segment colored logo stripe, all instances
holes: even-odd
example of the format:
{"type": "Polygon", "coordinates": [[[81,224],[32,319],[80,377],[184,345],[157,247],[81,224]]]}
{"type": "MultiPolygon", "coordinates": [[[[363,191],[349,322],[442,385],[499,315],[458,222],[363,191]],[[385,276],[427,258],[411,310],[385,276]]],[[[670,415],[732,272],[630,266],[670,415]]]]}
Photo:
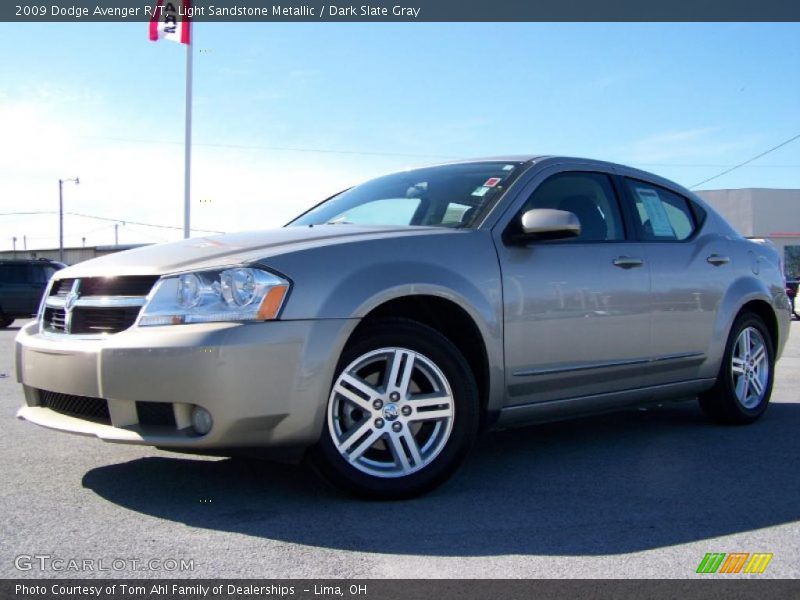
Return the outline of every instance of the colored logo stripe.
{"type": "Polygon", "coordinates": [[[754,553],[751,557],[744,571],[746,573],[763,573],[774,555],[771,553],[754,553]]]}
{"type": "Polygon", "coordinates": [[[706,553],[697,568],[696,572],[706,574],[722,573],[727,574],[732,574],[741,573],[744,566],[744,573],[755,573],[760,574],[765,571],[773,556],[773,553],[756,553],[752,554],[746,553],[706,553]]]}
{"type": "Polygon", "coordinates": [[[725,553],[706,553],[706,554],[695,572],[699,573],[716,573],[725,558],[725,553]]]}
{"type": "Polygon", "coordinates": [[[739,573],[744,565],[750,553],[730,553],[727,557],[720,570],[721,573],[739,573]]]}

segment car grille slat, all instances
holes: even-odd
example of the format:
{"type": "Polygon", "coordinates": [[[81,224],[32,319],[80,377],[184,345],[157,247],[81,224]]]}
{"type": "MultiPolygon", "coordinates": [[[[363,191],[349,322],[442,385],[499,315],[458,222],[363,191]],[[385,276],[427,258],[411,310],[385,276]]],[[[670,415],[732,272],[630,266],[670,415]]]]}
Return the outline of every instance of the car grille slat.
{"type": "Polygon", "coordinates": [[[62,279],[54,282],[50,294],[51,296],[55,296],[63,298],[66,298],[70,291],[74,282],[74,279],[62,279]]]}
{"type": "Polygon", "coordinates": [[[39,390],[40,406],[62,414],[102,424],[111,425],[110,415],[107,401],[103,399],[75,395],[65,394],[43,390],[39,390]]]}
{"type": "Polygon", "coordinates": [[[102,332],[115,333],[125,330],[133,325],[140,311],[140,307],[119,307],[99,308],[75,307],[73,311],[72,322],[70,333],[76,334],[81,333],[95,333],[102,332]]]}
{"type": "Polygon", "coordinates": [[[125,277],[99,278],[86,278],[80,280],[80,292],[81,296],[147,296],[158,278],[153,276],[127,276],[125,277]]]}
{"type": "MultiPolygon", "coordinates": [[[[147,296],[159,277],[155,276],[123,276],[121,277],[100,277],[80,278],[80,296],[147,296]]],[[[50,292],[50,296],[66,297],[76,279],[63,279],[55,281],[50,292]]]]}
{"type": "Polygon", "coordinates": [[[44,314],[44,322],[45,328],[51,331],[61,332],[62,333],[66,331],[65,326],[66,315],[63,309],[46,308],[44,314]]]}

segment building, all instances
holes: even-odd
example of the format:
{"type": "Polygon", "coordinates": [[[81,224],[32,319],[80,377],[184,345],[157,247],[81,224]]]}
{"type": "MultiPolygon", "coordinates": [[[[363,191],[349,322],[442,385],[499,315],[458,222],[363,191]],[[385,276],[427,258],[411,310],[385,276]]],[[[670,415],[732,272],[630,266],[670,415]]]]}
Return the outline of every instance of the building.
{"type": "Polygon", "coordinates": [[[783,252],[787,273],[795,278],[800,276],[800,189],[743,188],[739,189],[709,190],[697,193],[719,212],[745,237],[766,238],[772,242],[783,252]]]}
{"type": "MultiPolygon", "coordinates": [[[[126,244],[124,245],[115,245],[80,247],[64,248],[64,262],[69,265],[109,254],[142,246],[147,244],[126,244]]],[[[44,258],[59,261],[59,248],[52,249],[24,250],[10,250],[0,251],[0,259],[35,259],[44,258]]]]}

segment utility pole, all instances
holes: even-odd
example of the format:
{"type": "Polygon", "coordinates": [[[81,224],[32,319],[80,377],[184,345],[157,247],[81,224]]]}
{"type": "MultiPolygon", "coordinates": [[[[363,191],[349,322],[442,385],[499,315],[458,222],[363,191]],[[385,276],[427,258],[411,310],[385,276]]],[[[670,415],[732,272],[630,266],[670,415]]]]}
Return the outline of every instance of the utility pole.
{"type": "Polygon", "coordinates": [[[82,237],[82,247],[86,248],[85,247],[86,237],[82,237]]]}
{"type": "Polygon", "coordinates": [[[63,182],[74,182],[77,186],[80,182],[78,177],[75,178],[63,180],[59,178],[59,261],[63,263],[64,258],[63,247],[63,182]]]}
{"type": "Polygon", "coordinates": [[[13,247],[13,258],[16,259],[16,244],[17,238],[15,235],[12,239],[13,247]]]}
{"type": "Polygon", "coordinates": [[[119,224],[117,223],[114,224],[115,232],[115,244],[113,245],[117,246],[118,244],[118,228],[119,224]]]}
{"type": "Polygon", "coordinates": [[[26,235],[24,235],[23,238],[23,248],[26,252],[27,248],[26,235]]]}

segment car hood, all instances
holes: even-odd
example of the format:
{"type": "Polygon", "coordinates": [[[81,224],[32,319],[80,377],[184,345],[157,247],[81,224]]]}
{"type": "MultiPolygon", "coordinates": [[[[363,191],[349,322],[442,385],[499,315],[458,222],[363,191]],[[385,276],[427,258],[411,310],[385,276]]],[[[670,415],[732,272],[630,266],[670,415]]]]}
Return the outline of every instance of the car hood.
{"type": "Polygon", "coordinates": [[[300,226],[187,239],[182,241],[148,246],[112,254],[80,263],[57,272],[56,278],[93,277],[132,275],[160,275],[196,269],[219,267],[257,262],[276,255],[358,241],[424,235],[443,235],[455,233],[459,230],[436,227],[410,227],[338,225],[300,226]]]}

